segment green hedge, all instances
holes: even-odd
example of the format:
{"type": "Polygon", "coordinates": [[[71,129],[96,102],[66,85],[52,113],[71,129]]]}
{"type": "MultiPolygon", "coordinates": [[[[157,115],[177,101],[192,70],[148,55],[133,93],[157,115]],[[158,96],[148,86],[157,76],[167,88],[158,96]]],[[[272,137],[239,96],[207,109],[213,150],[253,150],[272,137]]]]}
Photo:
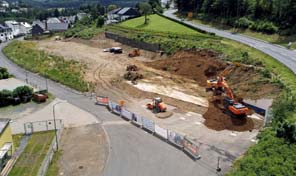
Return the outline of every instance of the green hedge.
{"type": "Polygon", "coordinates": [[[28,102],[31,98],[33,93],[33,89],[27,86],[22,86],[15,88],[13,91],[5,90],[0,91],[0,107],[7,106],[20,102],[28,102]],[[24,97],[26,96],[27,98],[24,97]]]}

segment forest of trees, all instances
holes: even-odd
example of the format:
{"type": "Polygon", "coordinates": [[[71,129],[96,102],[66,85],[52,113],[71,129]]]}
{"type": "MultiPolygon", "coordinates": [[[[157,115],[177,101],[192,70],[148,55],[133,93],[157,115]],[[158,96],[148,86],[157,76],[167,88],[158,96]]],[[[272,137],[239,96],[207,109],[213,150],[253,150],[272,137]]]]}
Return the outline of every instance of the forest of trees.
{"type": "Polygon", "coordinates": [[[284,34],[290,34],[296,32],[296,0],[175,0],[177,6],[180,12],[193,12],[196,14],[219,17],[228,19],[228,25],[243,28],[249,28],[253,30],[270,33],[280,32],[284,34]]]}

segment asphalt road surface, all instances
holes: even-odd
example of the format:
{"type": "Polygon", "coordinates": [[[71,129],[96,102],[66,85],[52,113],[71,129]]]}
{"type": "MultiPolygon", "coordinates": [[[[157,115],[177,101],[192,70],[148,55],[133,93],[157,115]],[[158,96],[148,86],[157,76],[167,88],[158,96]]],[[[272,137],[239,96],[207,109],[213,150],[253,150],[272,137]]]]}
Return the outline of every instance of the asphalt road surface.
{"type": "MultiPolygon", "coordinates": [[[[153,175],[162,176],[204,176],[217,175],[215,167],[217,163],[205,163],[204,159],[195,162],[179,150],[172,146],[126,122],[106,110],[106,108],[95,105],[93,99],[55,82],[48,80],[48,88],[51,93],[58,98],[65,100],[74,105],[96,116],[99,121],[103,124],[109,138],[110,151],[103,175],[108,176],[149,176],[153,175]]],[[[8,44],[6,43],[0,45],[0,66],[5,67],[17,78],[25,81],[27,76],[29,83],[37,86],[41,89],[46,89],[46,83],[45,78],[25,70],[16,65],[6,58],[2,52],[3,47],[8,44]]],[[[98,175],[102,175],[99,172],[98,175]]]]}
{"type": "MultiPolygon", "coordinates": [[[[253,38],[240,34],[233,34],[233,33],[209,27],[204,25],[193,23],[189,21],[183,20],[182,22],[186,24],[190,25],[196,28],[202,29],[202,30],[214,33],[218,36],[223,37],[237,41],[250,46],[259,50],[269,55],[285,65],[289,68],[296,74],[296,51],[290,50],[278,45],[271,44],[267,42],[257,39],[253,38]]],[[[179,20],[181,21],[182,20],[173,14],[178,10],[172,9],[171,10],[165,11],[164,14],[166,16],[173,19],[179,20]]]]}

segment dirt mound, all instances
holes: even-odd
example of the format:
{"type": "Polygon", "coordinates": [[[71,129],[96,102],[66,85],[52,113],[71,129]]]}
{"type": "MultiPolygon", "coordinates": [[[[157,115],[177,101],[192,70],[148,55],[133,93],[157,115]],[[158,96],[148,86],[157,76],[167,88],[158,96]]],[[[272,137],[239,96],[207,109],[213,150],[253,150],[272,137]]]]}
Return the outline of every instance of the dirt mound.
{"type": "Polygon", "coordinates": [[[197,51],[182,51],[177,53],[170,58],[153,62],[148,63],[145,65],[161,70],[171,72],[171,73],[183,76],[187,78],[195,80],[200,86],[206,86],[206,81],[209,77],[216,76],[218,72],[222,71],[226,68],[227,64],[222,62],[217,59],[217,54],[214,53],[207,50],[199,50],[197,51]]]}
{"type": "Polygon", "coordinates": [[[212,104],[211,105],[210,103],[208,111],[202,116],[206,119],[205,120],[204,124],[209,128],[219,131],[227,129],[227,130],[238,131],[246,131],[253,130],[255,125],[254,124],[253,119],[249,118],[233,118],[226,114],[225,114],[219,109],[212,104]]]}
{"type": "MultiPolygon", "coordinates": [[[[191,79],[195,80],[200,86],[206,86],[206,80],[212,78],[216,78],[218,74],[222,72],[228,65],[228,64],[220,59],[217,54],[211,51],[207,50],[192,50],[190,51],[181,51],[177,53],[169,58],[152,62],[146,63],[146,65],[152,67],[156,69],[165,71],[191,79]]],[[[264,78],[260,72],[253,67],[247,67],[242,65],[237,67],[228,75],[226,77],[228,84],[230,85],[237,97],[242,97],[246,99],[257,99],[266,96],[270,96],[271,91],[273,95],[280,93],[280,89],[274,85],[270,83],[268,78],[264,78]]]]}

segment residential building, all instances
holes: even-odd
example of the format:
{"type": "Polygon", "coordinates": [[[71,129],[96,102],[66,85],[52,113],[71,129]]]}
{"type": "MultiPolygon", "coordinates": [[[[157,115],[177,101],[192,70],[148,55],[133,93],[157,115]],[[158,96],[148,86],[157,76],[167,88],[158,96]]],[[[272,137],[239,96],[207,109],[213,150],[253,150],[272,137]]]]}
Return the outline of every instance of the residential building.
{"type": "Polygon", "coordinates": [[[0,171],[2,170],[7,162],[11,157],[13,154],[15,150],[15,148],[13,144],[12,134],[10,126],[10,119],[0,119],[0,171]]]}
{"type": "Polygon", "coordinates": [[[45,25],[47,30],[51,32],[57,32],[66,31],[68,29],[69,25],[70,24],[66,22],[57,18],[48,18],[45,25]]]}
{"type": "Polygon", "coordinates": [[[0,1],[0,6],[5,8],[9,8],[9,3],[6,1],[2,1],[4,0],[0,1]]]}
{"type": "Polygon", "coordinates": [[[77,16],[78,20],[80,20],[85,17],[89,15],[86,13],[79,13],[75,16],[77,16]]]}
{"type": "Polygon", "coordinates": [[[0,13],[5,13],[6,12],[6,8],[2,7],[0,7],[0,13]]]}
{"type": "Polygon", "coordinates": [[[13,38],[13,36],[12,29],[6,26],[4,26],[0,24],[0,43],[5,42],[9,40],[12,40],[13,38]]]}
{"type": "Polygon", "coordinates": [[[33,22],[32,27],[32,35],[34,36],[39,35],[50,32],[59,32],[66,31],[68,29],[70,21],[57,18],[49,18],[45,21],[42,21],[38,20],[33,22]]]}
{"type": "Polygon", "coordinates": [[[118,21],[122,21],[132,18],[140,16],[140,14],[137,9],[130,7],[123,7],[125,8],[120,8],[112,10],[113,11],[108,12],[108,21],[116,20],[118,21]]]}
{"type": "Polygon", "coordinates": [[[26,35],[27,34],[31,31],[32,27],[31,25],[26,22],[9,21],[5,21],[5,25],[10,28],[12,29],[12,33],[14,37],[26,35]]]}
{"type": "Polygon", "coordinates": [[[32,36],[40,35],[44,34],[46,30],[45,23],[44,23],[39,20],[35,21],[34,21],[32,25],[32,32],[31,30],[32,36]]]}
{"type": "Polygon", "coordinates": [[[20,10],[16,9],[11,9],[11,12],[14,13],[20,13],[20,10]]]}

